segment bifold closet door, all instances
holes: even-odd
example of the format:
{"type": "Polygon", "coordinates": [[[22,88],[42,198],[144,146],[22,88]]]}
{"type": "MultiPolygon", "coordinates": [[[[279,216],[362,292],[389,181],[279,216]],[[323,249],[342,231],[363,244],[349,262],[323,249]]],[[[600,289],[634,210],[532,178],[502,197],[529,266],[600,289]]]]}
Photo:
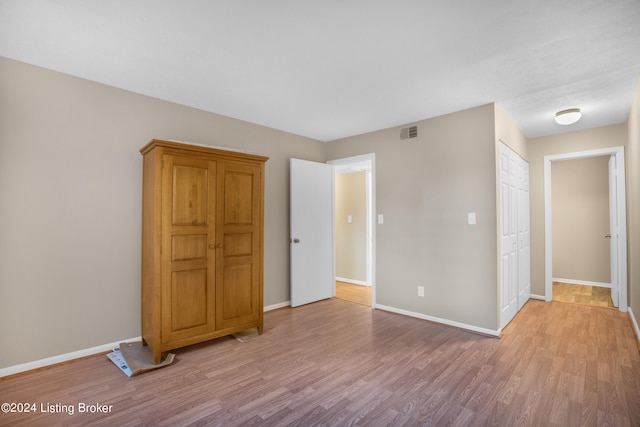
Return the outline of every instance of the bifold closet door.
{"type": "Polygon", "coordinates": [[[500,328],[505,327],[513,318],[518,311],[530,297],[530,213],[529,190],[529,170],[528,163],[512,150],[502,143],[499,145],[500,195],[499,230],[500,260],[500,328]]]}

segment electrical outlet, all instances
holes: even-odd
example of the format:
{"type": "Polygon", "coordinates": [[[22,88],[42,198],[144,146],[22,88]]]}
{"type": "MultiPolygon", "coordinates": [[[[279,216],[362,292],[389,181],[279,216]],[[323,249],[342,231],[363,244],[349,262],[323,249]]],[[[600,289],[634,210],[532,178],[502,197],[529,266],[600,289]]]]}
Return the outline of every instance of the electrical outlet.
{"type": "Polygon", "coordinates": [[[424,297],[424,288],[425,287],[421,286],[416,287],[418,288],[418,296],[420,297],[424,297]]]}

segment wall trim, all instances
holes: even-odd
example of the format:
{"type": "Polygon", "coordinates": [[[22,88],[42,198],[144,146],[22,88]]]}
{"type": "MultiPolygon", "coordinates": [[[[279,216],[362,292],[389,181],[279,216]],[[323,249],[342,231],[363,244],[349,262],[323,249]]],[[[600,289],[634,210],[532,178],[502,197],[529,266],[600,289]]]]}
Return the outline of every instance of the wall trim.
{"type": "Polygon", "coordinates": [[[492,330],[471,325],[450,320],[427,315],[420,313],[413,312],[393,307],[378,304],[375,309],[386,311],[430,321],[451,326],[494,337],[499,337],[501,330],[492,330]]]}
{"type": "Polygon", "coordinates": [[[264,307],[263,310],[265,312],[285,307],[289,307],[291,305],[290,301],[285,301],[283,302],[267,306],[264,307]]]}
{"type": "Polygon", "coordinates": [[[358,280],[354,279],[351,279],[340,277],[336,277],[335,280],[338,281],[352,284],[364,286],[371,286],[365,281],[358,280]]]}
{"type": "MultiPolygon", "coordinates": [[[[11,366],[4,368],[0,368],[0,378],[46,367],[80,358],[110,351],[118,347],[121,342],[134,342],[141,341],[143,337],[139,336],[89,348],[50,357],[34,361],[11,366]]],[[[264,312],[269,311],[284,307],[290,306],[290,300],[284,302],[264,307],[264,312]]]]}
{"type": "MultiPolygon", "coordinates": [[[[617,244],[618,261],[617,270],[619,287],[618,302],[618,309],[623,312],[628,311],[628,301],[627,288],[628,284],[627,269],[627,259],[628,253],[627,244],[626,191],[625,151],[623,146],[619,146],[583,151],[544,156],[543,178],[544,186],[544,204],[545,214],[544,218],[545,236],[545,301],[552,301],[552,225],[551,216],[552,212],[551,201],[551,163],[555,161],[601,156],[610,156],[614,158],[616,166],[617,209],[619,226],[617,244]]],[[[609,181],[611,186],[611,169],[609,181]]]]}
{"type": "Polygon", "coordinates": [[[0,378],[7,376],[21,373],[69,361],[80,358],[110,351],[119,347],[119,344],[123,342],[134,342],[141,341],[143,337],[139,336],[137,337],[131,338],[76,351],[29,362],[0,369],[0,378]]]}
{"type": "Polygon", "coordinates": [[[628,307],[628,311],[635,333],[636,342],[640,350],[640,328],[633,312],[631,308],[632,307],[628,307]]]}
{"type": "Polygon", "coordinates": [[[530,298],[532,299],[546,301],[545,297],[544,295],[530,294],[530,298]]]}
{"type": "MultiPolygon", "coordinates": [[[[367,205],[367,257],[367,277],[366,281],[372,289],[372,308],[376,308],[376,238],[376,233],[377,227],[375,226],[376,210],[376,153],[367,153],[363,154],[337,159],[327,161],[334,169],[333,177],[335,182],[336,168],[337,167],[358,163],[360,167],[365,166],[366,173],[367,193],[366,201],[367,205]]],[[[336,258],[335,235],[336,229],[334,217],[333,222],[334,243],[332,256],[333,262],[333,275],[336,276],[336,258]]],[[[335,298],[335,283],[334,281],[333,295],[335,298]]]]}
{"type": "Polygon", "coordinates": [[[611,288],[611,283],[594,282],[582,280],[567,279],[559,278],[552,278],[553,283],[554,282],[559,282],[578,285],[591,286],[607,288],[611,288]]]}

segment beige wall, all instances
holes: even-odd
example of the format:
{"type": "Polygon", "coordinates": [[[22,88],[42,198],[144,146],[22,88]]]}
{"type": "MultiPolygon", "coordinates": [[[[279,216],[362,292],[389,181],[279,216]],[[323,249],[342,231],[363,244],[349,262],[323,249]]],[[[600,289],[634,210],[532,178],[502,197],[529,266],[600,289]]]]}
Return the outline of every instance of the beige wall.
{"type": "Polygon", "coordinates": [[[141,157],[138,150],[152,138],[181,140],[250,151],[271,157],[266,166],[265,249],[265,306],[289,301],[289,157],[325,161],[327,145],[321,142],[132,93],[0,57],[0,341],[0,368],[88,348],[140,335],[141,157]]]}
{"type": "Polygon", "coordinates": [[[634,95],[628,122],[628,150],[626,154],[628,177],[627,175],[628,231],[628,237],[629,304],[637,322],[640,322],[640,79],[634,95]]]}
{"type": "Polygon", "coordinates": [[[329,159],[335,159],[376,152],[376,212],[384,215],[384,224],[376,226],[377,251],[376,274],[376,292],[377,304],[494,330],[498,329],[497,308],[497,259],[495,129],[493,105],[487,105],[415,123],[419,137],[400,141],[400,127],[381,130],[329,143],[329,159]],[[467,212],[477,212],[477,226],[467,225],[467,212]],[[425,297],[417,297],[417,286],[425,286],[425,297]]]}
{"type": "Polygon", "coordinates": [[[542,202],[542,156],[626,144],[629,131],[630,255],[630,300],[635,313],[640,312],[639,230],[640,204],[640,92],[636,92],[629,124],[613,126],[532,140],[530,144],[500,107],[488,105],[418,122],[419,138],[401,141],[397,127],[348,138],[329,144],[128,92],[0,57],[0,290],[0,343],[0,368],[126,339],[140,334],[140,237],[141,157],[138,150],[152,138],[173,139],[250,151],[271,157],[266,166],[265,246],[265,306],[289,300],[289,157],[320,161],[376,152],[377,212],[385,215],[385,223],[377,226],[377,303],[493,330],[497,329],[497,241],[495,144],[501,139],[530,162],[532,170],[532,293],[544,295],[544,208],[542,202]],[[477,226],[467,225],[467,212],[477,212],[477,226]],[[416,286],[425,286],[425,298],[417,297],[416,286]]]}
{"type": "Polygon", "coordinates": [[[627,145],[627,124],[614,125],[544,137],[530,139],[528,147],[528,157],[530,165],[531,226],[531,294],[545,296],[545,234],[544,217],[545,213],[544,202],[544,156],[584,151],[610,147],[623,146],[627,145]]]}
{"type": "MultiPolygon", "coordinates": [[[[504,110],[498,105],[494,103],[495,117],[495,125],[496,141],[504,143],[524,159],[528,160],[528,139],[522,132],[518,126],[504,110]]],[[[499,182],[499,176],[497,176],[497,182],[499,182]]]]}
{"type": "Polygon", "coordinates": [[[552,271],[552,277],[557,278],[610,284],[610,240],[603,237],[608,234],[610,229],[609,216],[609,175],[608,171],[609,155],[589,158],[556,161],[551,164],[552,190],[552,271]]]}
{"type": "Polygon", "coordinates": [[[335,176],[335,216],[336,238],[336,277],[363,282],[367,281],[366,258],[366,172],[339,173],[335,176]],[[348,223],[348,216],[352,217],[352,222],[348,223]]]}

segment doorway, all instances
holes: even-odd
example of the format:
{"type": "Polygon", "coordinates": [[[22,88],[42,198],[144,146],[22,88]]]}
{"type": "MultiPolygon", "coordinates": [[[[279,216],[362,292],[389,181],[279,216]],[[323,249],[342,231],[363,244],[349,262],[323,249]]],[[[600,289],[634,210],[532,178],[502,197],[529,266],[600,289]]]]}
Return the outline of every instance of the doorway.
{"type": "Polygon", "coordinates": [[[614,147],[604,149],[545,156],[544,161],[545,230],[545,301],[551,301],[553,294],[553,237],[552,182],[551,163],[557,161],[605,156],[608,158],[608,173],[610,224],[609,233],[602,237],[610,239],[610,256],[611,298],[616,306],[622,311],[627,311],[627,278],[626,255],[626,209],[624,163],[624,147],[614,147]]]}
{"type": "Polygon", "coordinates": [[[335,297],[365,305],[375,308],[374,259],[374,229],[375,183],[374,176],[375,154],[356,156],[327,162],[333,166],[334,178],[334,247],[335,297]]]}

